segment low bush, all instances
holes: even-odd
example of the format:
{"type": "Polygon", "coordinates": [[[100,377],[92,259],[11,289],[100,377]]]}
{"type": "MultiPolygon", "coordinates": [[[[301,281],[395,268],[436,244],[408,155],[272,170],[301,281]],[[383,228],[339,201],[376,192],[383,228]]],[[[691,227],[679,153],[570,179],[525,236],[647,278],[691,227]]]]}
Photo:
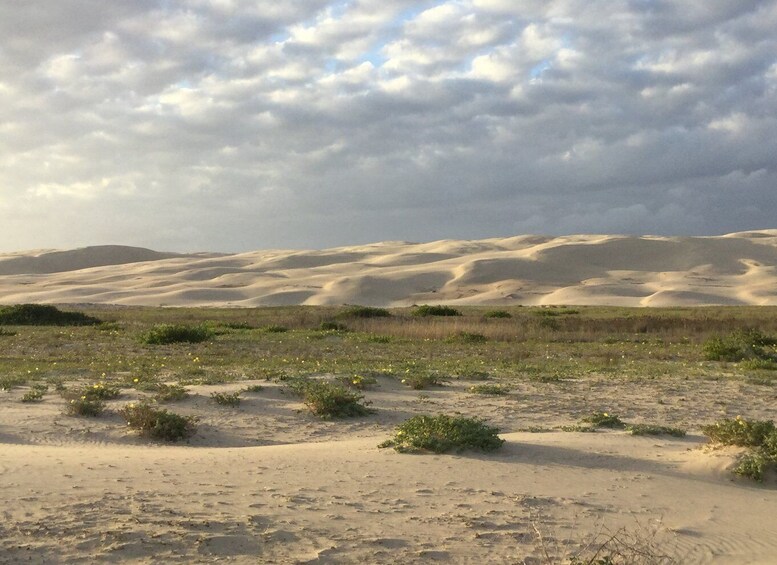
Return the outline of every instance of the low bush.
{"type": "Polygon", "coordinates": [[[462,315],[460,311],[452,307],[441,305],[422,305],[417,307],[412,311],[412,315],[420,317],[435,316],[460,316],[462,315]]]}
{"type": "Polygon", "coordinates": [[[336,418],[364,416],[372,412],[366,405],[362,404],[363,396],[358,393],[339,384],[323,381],[309,379],[302,377],[286,380],[287,387],[302,398],[303,402],[313,414],[325,418],[336,418]]]}
{"type": "Polygon", "coordinates": [[[211,338],[214,335],[213,330],[203,325],[195,326],[190,326],[178,324],[159,324],[141,336],[141,341],[146,344],[157,345],[161,345],[177,343],[197,343],[205,341],[211,338]]]}
{"type": "Polygon", "coordinates": [[[92,385],[84,387],[80,392],[81,395],[91,399],[106,400],[118,398],[121,394],[121,388],[101,382],[99,382],[92,385]]]}
{"type": "Polygon", "coordinates": [[[319,327],[319,330],[324,331],[348,331],[347,326],[341,323],[334,321],[322,321],[319,327]]]}
{"type": "Polygon", "coordinates": [[[251,385],[244,388],[243,391],[244,392],[252,393],[256,393],[260,392],[264,390],[264,386],[257,384],[253,385],[251,385]]]}
{"type": "Polygon", "coordinates": [[[125,406],[119,412],[131,428],[140,432],[143,436],[158,440],[174,442],[189,438],[196,432],[195,418],[183,416],[163,410],[156,409],[146,403],[133,403],[125,406]]]}
{"type": "Polygon", "coordinates": [[[0,325],[65,326],[72,326],[95,325],[99,324],[103,321],[80,312],[62,311],[54,306],[34,304],[21,304],[10,306],[0,307],[0,325]]]}
{"type": "Polygon", "coordinates": [[[702,432],[709,437],[711,442],[720,444],[747,447],[748,451],[741,457],[733,471],[735,474],[753,479],[760,482],[768,469],[773,469],[777,467],[777,428],[772,421],[747,420],[738,416],[732,419],[724,419],[712,424],[702,427],[702,432]]]}
{"type": "Polygon", "coordinates": [[[336,378],[339,382],[349,387],[355,388],[359,390],[365,390],[370,388],[377,384],[377,380],[375,377],[367,375],[354,375],[352,376],[343,376],[336,378]]]}
{"type": "Polygon", "coordinates": [[[504,319],[508,318],[512,318],[512,316],[509,312],[502,310],[492,310],[484,313],[483,316],[486,318],[504,319]]]}
{"type": "Polygon", "coordinates": [[[338,314],[338,317],[343,318],[378,318],[391,317],[391,313],[387,309],[365,306],[360,306],[352,306],[343,311],[338,314]]]}
{"type": "Polygon", "coordinates": [[[434,373],[408,373],[401,379],[401,383],[406,385],[415,390],[422,390],[432,386],[444,386],[444,380],[438,375],[434,373]]]}
{"type": "Polygon", "coordinates": [[[504,440],[498,437],[498,429],[487,425],[481,420],[463,417],[453,417],[442,414],[437,416],[414,416],[397,427],[394,437],[380,444],[380,448],[392,447],[398,452],[409,452],[430,451],[436,453],[443,453],[451,451],[462,451],[466,449],[476,449],[484,451],[492,451],[502,446],[504,440]]]}
{"type": "Polygon", "coordinates": [[[77,397],[66,397],[67,402],[65,406],[65,414],[71,416],[97,417],[104,411],[105,406],[102,400],[81,395],[77,397]]]}
{"type": "Polygon", "coordinates": [[[723,361],[734,362],[746,360],[774,360],[774,356],[767,352],[764,347],[777,345],[777,339],[765,335],[756,329],[746,329],[733,332],[725,337],[714,337],[706,341],[703,345],[703,349],[706,359],[716,361],[723,361]]]}
{"type": "Polygon", "coordinates": [[[30,388],[22,397],[21,401],[25,403],[39,402],[43,400],[43,396],[48,390],[48,385],[40,383],[34,383],[30,388]]]}
{"type": "Polygon", "coordinates": [[[284,333],[288,331],[289,331],[287,327],[279,325],[271,324],[273,325],[269,325],[262,328],[263,331],[269,333],[284,333]]]}
{"type": "Polygon", "coordinates": [[[240,396],[240,391],[231,393],[219,392],[214,392],[210,395],[213,400],[218,404],[223,406],[238,407],[241,401],[240,396]]]}
{"type": "Polygon", "coordinates": [[[156,385],[156,390],[153,399],[157,402],[165,403],[166,402],[173,402],[183,400],[189,396],[188,390],[179,384],[170,384],[160,383],[156,385]]]}
{"type": "Polygon", "coordinates": [[[487,337],[481,333],[469,332],[462,331],[449,338],[449,341],[454,342],[470,344],[481,344],[487,342],[487,337]]]}
{"type": "Polygon", "coordinates": [[[597,428],[623,429],[626,425],[618,416],[604,412],[594,412],[589,416],[582,419],[581,422],[585,423],[597,428]]]}
{"type": "Polygon", "coordinates": [[[19,376],[13,375],[5,375],[0,377],[0,390],[8,391],[16,387],[26,383],[26,379],[19,376]]]}

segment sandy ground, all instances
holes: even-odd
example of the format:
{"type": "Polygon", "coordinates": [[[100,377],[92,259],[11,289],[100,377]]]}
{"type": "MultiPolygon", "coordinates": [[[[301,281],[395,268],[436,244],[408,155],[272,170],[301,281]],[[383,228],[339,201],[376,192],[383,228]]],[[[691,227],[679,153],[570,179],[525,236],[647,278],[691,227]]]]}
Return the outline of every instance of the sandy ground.
{"type": "Polygon", "coordinates": [[[566,563],[596,534],[600,542],[613,533],[681,563],[768,564],[777,561],[777,525],[772,519],[777,500],[774,478],[762,485],[730,476],[737,451],[708,449],[698,425],[741,412],[751,418],[773,418],[775,398],[772,388],[729,382],[667,380],[623,383],[594,377],[560,383],[519,383],[505,398],[469,394],[470,381],[454,381],[443,387],[416,392],[387,377],[365,395],[376,411],[366,418],[330,421],[316,418],[278,384],[265,382],[261,392],[245,393],[239,408],[218,407],[209,397],[211,391],[234,391],[243,384],[189,387],[193,396],[168,408],[200,417],[198,433],[185,445],[157,445],[135,436],[114,411],[140,394],[127,389],[99,419],[75,418],[62,415],[63,400],[52,392],[40,404],[21,404],[22,387],[0,395],[0,497],[4,519],[0,523],[0,563],[191,562],[272,563],[566,563]],[[410,455],[376,447],[398,423],[415,414],[458,413],[482,417],[502,430],[504,448],[491,454],[410,455]],[[605,408],[632,422],[659,422],[690,427],[687,438],[635,437],[620,431],[527,433],[522,428],[575,423],[581,415],[605,408]]]}
{"type": "Polygon", "coordinates": [[[337,305],[346,303],[379,306],[404,306],[417,303],[492,304],[542,304],[659,306],[723,304],[777,305],[777,230],[763,230],[716,237],[674,237],[591,235],[557,237],[523,236],[475,241],[442,241],[420,244],[392,242],[314,251],[261,251],[238,254],[169,254],[131,247],[105,246],[68,251],[37,251],[0,255],[0,303],[102,303],[136,305],[203,306],[337,305]]]}

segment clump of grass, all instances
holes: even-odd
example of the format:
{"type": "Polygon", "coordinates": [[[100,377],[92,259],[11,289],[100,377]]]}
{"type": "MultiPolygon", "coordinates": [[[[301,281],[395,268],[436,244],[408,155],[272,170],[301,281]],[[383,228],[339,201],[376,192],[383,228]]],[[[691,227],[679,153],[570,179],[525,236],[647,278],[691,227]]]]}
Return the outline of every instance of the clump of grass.
{"type": "Polygon", "coordinates": [[[716,361],[725,361],[734,362],[754,359],[768,361],[774,357],[765,351],[763,347],[777,345],[777,339],[765,335],[756,329],[745,329],[735,331],[725,337],[714,337],[706,341],[703,346],[706,359],[716,361]]]}
{"type": "Polygon", "coordinates": [[[286,327],[281,325],[272,324],[263,327],[262,330],[268,333],[284,333],[290,330],[286,327]]]}
{"type": "Polygon", "coordinates": [[[608,412],[593,412],[591,415],[581,419],[581,422],[588,424],[596,428],[622,429],[627,425],[616,415],[607,413],[608,412]]]}
{"type": "Polygon", "coordinates": [[[196,432],[195,418],[187,417],[154,408],[146,403],[132,403],[123,407],[119,412],[131,428],[140,432],[143,436],[158,440],[174,442],[189,438],[196,432]]]}
{"type": "Polygon", "coordinates": [[[462,451],[466,449],[475,449],[485,451],[492,451],[502,446],[504,440],[498,437],[499,429],[487,425],[481,420],[463,417],[454,417],[443,414],[436,416],[414,416],[397,427],[394,437],[380,444],[379,448],[393,447],[397,452],[409,452],[430,451],[436,453],[443,453],[451,451],[462,451]]]}
{"type": "Polygon", "coordinates": [[[668,435],[674,437],[683,437],[686,435],[686,431],[680,428],[659,425],[645,424],[626,424],[626,429],[631,435],[642,436],[648,435],[652,436],[657,435],[668,435]]]}
{"type": "Polygon", "coordinates": [[[260,392],[264,390],[264,386],[257,384],[253,384],[255,385],[250,385],[245,387],[243,390],[245,392],[252,393],[256,393],[260,392]]]}
{"type": "Polygon", "coordinates": [[[481,333],[461,331],[456,334],[449,339],[449,341],[470,344],[481,344],[487,342],[487,337],[481,333]]]}
{"type": "Polygon", "coordinates": [[[380,318],[391,317],[391,313],[387,309],[365,306],[354,305],[348,308],[338,314],[338,317],[343,318],[380,318]]]}
{"type": "Polygon", "coordinates": [[[777,364],[774,360],[770,359],[754,358],[756,359],[746,359],[741,362],[739,366],[743,369],[748,370],[760,370],[773,371],[777,370],[777,364]]]}
{"type": "Polygon", "coordinates": [[[551,374],[530,374],[528,377],[529,380],[533,382],[546,383],[557,383],[563,381],[563,377],[558,373],[551,374]]]}
{"type": "Polygon", "coordinates": [[[5,375],[0,377],[0,390],[7,391],[12,389],[25,383],[26,381],[25,379],[19,376],[13,375],[5,375]]]}
{"type": "Polygon", "coordinates": [[[205,341],[211,338],[214,334],[213,330],[203,325],[193,326],[178,324],[158,324],[141,336],[141,341],[146,344],[157,345],[161,345],[177,343],[197,343],[205,341]]]}
{"type": "Polygon", "coordinates": [[[213,400],[218,404],[223,406],[238,407],[241,401],[240,396],[240,391],[231,393],[221,392],[214,392],[210,395],[213,400]]]}
{"type": "Polygon", "coordinates": [[[87,397],[86,395],[72,397],[67,395],[65,399],[69,399],[65,406],[65,414],[71,416],[96,417],[103,413],[105,407],[104,403],[101,399],[87,397]]]}
{"type": "Polygon", "coordinates": [[[760,482],[768,469],[777,467],[777,428],[772,421],[747,420],[738,416],[732,419],[724,419],[712,424],[702,427],[702,432],[709,437],[711,442],[726,445],[731,445],[749,448],[747,452],[741,457],[733,471],[737,475],[747,477],[760,482]]]}
{"type": "Polygon", "coordinates": [[[95,325],[100,324],[101,320],[80,312],[63,311],[53,306],[36,304],[21,304],[12,306],[0,307],[0,325],[64,326],[72,326],[95,325]]]}
{"type": "Polygon", "coordinates": [[[359,374],[351,376],[343,376],[336,378],[339,382],[347,386],[360,390],[365,390],[371,388],[378,383],[375,377],[368,375],[357,375],[359,374]]]}
{"type": "Polygon", "coordinates": [[[363,396],[358,393],[339,384],[323,381],[313,380],[302,377],[286,380],[288,388],[302,397],[304,403],[313,414],[323,418],[338,418],[364,416],[372,412],[366,405],[362,404],[363,396]]]}
{"type": "Polygon", "coordinates": [[[370,334],[364,339],[367,341],[373,343],[383,343],[381,344],[389,343],[393,341],[393,337],[386,335],[382,335],[370,334]]]}
{"type": "Polygon", "coordinates": [[[330,320],[328,321],[323,321],[319,326],[319,330],[324,331],[348,331],[347,325],[334,321],[330,320]]]}
{"type": "Polygon", "coordinates": [[[508,318],[512,318],[512,315],[508,312],[504,310],[491,310],[484,313],[483,316],[486,318],[504,319],[508,318]]]}
{"type": "Polygon", "coordinates": [[[31,386],[30,390],[25,393],[22,397],[21,401],[25,403],[39,402],[43,400],[43,396],[48,390],[48,385],[40,383],[36,383],[31,386]]]}
{"type": "Polygon", "coordinates": [[[121,388],[101,382],[99,382],[92,385],[84,387],[80,392],[81,395],[91,399],[105,400],[118,398],[121,394],[121,388]]]}
{"type": "Polygon", "coordinates": [[[17,332],[0,327],[0,337],[7,336],[9,336],[8,337],[17,335],[17,332]]]}
{"type": "Polygon", "coordinates": [[[452,307],[441,305],[422,305],[417,307],[412,311],[412,315],[420,317],[435,316],[460,316],[462,315],[460,311],[452,307]]]}
{"type": "Polygon", "coordinates": [[[485,395],[506,395],[510,392],[511,388],[505,385],[489,384],[481,384],[477,385],[474,385],[469,388],[470,393],[485,395]]]}
{"type": "Polygon", "coordinates": [[[153,398],[156,402],[173,402],[183,400],[189,396],[188,390],[179,384],[171,384],[159,383],[156,387],[156,391],[153,398]]]}
{"type": "Polygon", "coordinates": [[[482,381],[490,380],[491,376],[488,372],[471,369],[466,369],[459,371],[457,375],[459,379],[467,380],[482,381]]]}
{"type": "Polygon", "coordinates": [[[439,375],[429,372],[424,373],[408,373],[401,379],[401,383],[406,385],[415,390],[422,390],[432,386],[444,386],[444,380],[439,375]]]}

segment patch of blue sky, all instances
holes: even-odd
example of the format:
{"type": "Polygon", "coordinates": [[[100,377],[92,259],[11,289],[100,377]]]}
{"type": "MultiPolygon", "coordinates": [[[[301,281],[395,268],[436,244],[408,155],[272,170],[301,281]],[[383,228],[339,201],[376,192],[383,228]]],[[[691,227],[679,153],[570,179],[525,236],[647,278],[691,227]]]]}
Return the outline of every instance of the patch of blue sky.
{"type": "Polygon", "coordinates": [[[546,70],[550,69],[552,65],[550,59],[545,59],[530,69],[529,74],[531,78],[539,78],[546,70]]]}
{"type": "Polygon", "coordinates": [[[275,33],[269,36],[268,41],[271,43],[280,43],[284,42],[290,38],[290,34],[287,30],[283,30],[275,33]]]}

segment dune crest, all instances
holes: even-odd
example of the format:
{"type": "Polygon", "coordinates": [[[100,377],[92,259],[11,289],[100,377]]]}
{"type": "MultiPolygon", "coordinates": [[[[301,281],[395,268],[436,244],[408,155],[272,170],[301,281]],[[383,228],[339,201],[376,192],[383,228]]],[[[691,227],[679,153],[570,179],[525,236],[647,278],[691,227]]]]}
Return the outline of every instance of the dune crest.
{"type": "Polygon", "coordinates": [[[683,237],[588,235],[555,237],[521,236],[470,241],[448,240],[426,243],[390,242],[322,250],[298,251],[271,250],[234,254],[201,253],[197,254],[161,253],[147,249],[121,246],[100,246],[68,251],[23,252],[0,255],[0,303],[77,303],[188,306],[334,305],[347,303],[380,306],[406,306],[414,303],[619,305],[626,306],[675,306],[726,304],[777,305],[777,229],[736,233],[712,237],[683,237]]]}

